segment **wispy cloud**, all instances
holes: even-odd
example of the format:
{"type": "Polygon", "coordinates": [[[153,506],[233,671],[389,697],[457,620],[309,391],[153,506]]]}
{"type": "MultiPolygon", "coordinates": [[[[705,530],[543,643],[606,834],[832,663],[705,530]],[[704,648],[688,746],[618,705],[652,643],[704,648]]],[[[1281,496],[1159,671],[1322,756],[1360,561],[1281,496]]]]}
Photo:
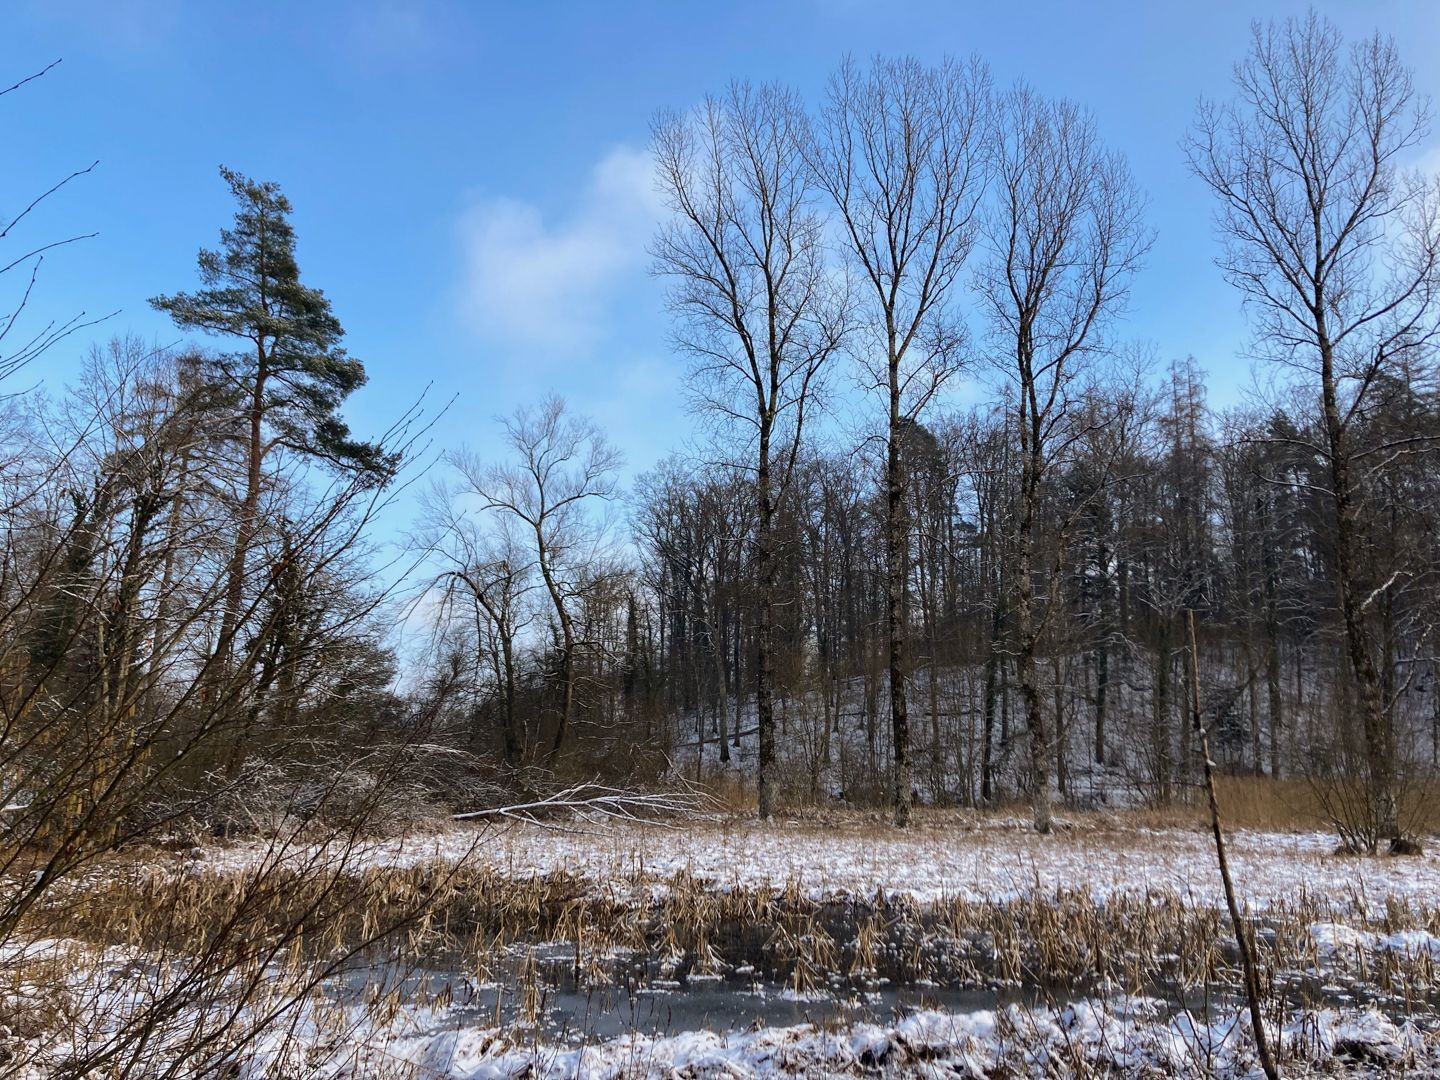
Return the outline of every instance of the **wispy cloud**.
{"type": "Polygon", "coordinates": [[[1419,152],[1412,167],[1428,177],[1434,177],[1440,174],[1440,142],[1432,142],[1419,152]]]}
{"type": "Polygon", "coordinates": [[[622,289],[641,272],[646,259],[645,250],[660,212],[649,155],[621,146],[608,152],[594,168],[570,213],[550,221],[534,203],[511,198],[490,198],[479,201],[462,216],[458,230],[464,253],[464,277],[457,296],[460,315],[476,333],[490,339],[551,352],[588,348],[602,338],[608,327],[608,307],[622,289]]]}
{"type": "Polygon", "coordinates": [[[351,57],[367,64],[390,62],[412,62],[437,56],[474,32],[463,12],[446,0],[360,0],[349,9],[342,43],[351,57]]]}

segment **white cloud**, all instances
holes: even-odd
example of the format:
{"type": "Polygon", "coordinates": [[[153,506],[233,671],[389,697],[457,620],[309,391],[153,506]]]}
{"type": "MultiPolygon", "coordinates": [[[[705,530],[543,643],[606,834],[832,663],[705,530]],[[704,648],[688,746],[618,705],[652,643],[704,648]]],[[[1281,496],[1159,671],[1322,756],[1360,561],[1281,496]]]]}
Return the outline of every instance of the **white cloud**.
{"type": "Polygon", "coordinates": [[[572,211],[558,221],[549,221],[535,204],[512,198],[489,198],[478,202],[464,214],[458,226],[466,264],[457,302],[463,319],[483,337],[551,352],[580,349],[595,344],[607,330],[607,308],[623,286],[640,275],[646,260],[645,251],[661,211],[648,155],[627,147],[613,148],[594,168],[572,211]]]}

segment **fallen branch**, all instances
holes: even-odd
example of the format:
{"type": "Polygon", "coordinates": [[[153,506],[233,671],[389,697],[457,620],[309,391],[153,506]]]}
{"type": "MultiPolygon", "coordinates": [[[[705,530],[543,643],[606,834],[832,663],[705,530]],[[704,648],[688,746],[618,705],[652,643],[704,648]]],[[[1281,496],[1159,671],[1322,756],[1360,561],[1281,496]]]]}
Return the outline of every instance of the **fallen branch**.
{"type": "Polygon", "coordinates": [[[691,813],[710,803],[710,797],[698,789],[686,788],[679,791],[640,793],[593,784],[580,784],[529,802],[477,810],[453,815],[453,820],[504,819],[541,824],[540,815],[563,812],[590,822],[625,821],[654,823],[653,814],[691,813]]]}

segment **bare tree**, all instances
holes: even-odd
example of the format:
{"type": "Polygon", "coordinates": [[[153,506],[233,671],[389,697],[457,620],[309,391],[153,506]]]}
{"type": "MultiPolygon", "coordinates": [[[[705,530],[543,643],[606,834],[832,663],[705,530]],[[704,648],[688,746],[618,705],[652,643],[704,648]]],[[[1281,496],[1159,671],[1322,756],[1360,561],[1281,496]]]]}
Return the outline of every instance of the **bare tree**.
{"type": "MultiPolygon", "coordinates": [[[[73,181],[92,172],[99,164],[98,160],[72,172],[27,202],[20,198],[21,208],[12,216],[0,216],[0,242],[10,242],[0,248],[0,284],[8,285],[7,275],[18,274],[24,279],[16,295],[6,301],[0,313],[0,382],[19,371],[60,340],[103,319],[89,319],[83,311],[62,321],[51,320],[37,327],[27,327],[21,319],[30,304],[46,254],[80,240],[94,238],[95,233],[72,235],[49,241],[22,241],[18,251],[8,245],[17,241],[22,226],[46,201],[73,181]]],[[[44,68],[0,89],[0,98],[4,98],[46,75],[61,62],[57,59],[44,68]]],[[[7,201],[13,196],[5,192],[7,201]]]]}
{"type": "Polygon", "coordinates": [[[368,550],[358,537],[385,496],[353,476],[338,480],[306,506],[297,497],[287,506],[285,542],[267,546],[265,600],[247,615],[256,629],[241,658],[262,677],[232,690],[241,707],[205,693],[214,656],[208,649],[224,592],[229,540],[222,524],[196,520],[195,508],[229,463],[210,458],[203,429],[213,417],[204,402],[178,388],[172,361],[122,346],[93,364],[71,410],[47,425],[57,440],[34,447],[44,484],[6,512],[7,547],[0,586],[0,804],[7,808],[0,872],[43,850],[36,874],[16,878],[0,895],[0,943],[53,888],[111,847],[187,814],[201,814],[216,796],[234,788],[213,775],[214,751],[233,738],[236,713],[285,722],[289,751],[314,749],[296,719],[298,702],[320,692],[316,664],[339,661],[382,599],[359,583],[353,562],[368,550]],[[180,523],[166,518],[182,506],[180,523]]]}
{"type": "MultiPolygon", "coordinates": [[[[687,625],[686,637],[694,653],[707,653],[714,693],[715,738],[721,764],[730,762],[728,678],[739,673],[727,670],[727,644],[733,613],[737,569],[734,553],[749,532],[748,507],[743,488],[744,480],[732,470],[709,466],[699,472],[678,457],[671,457],[637,480],[634,537],[656,566],[648,581],[667,614],[679,625],[687,625]]],[[[705,680],[697,654],[689,682],[696,686],[705,680]]],[[[697,740],[697,760],[703,760],[704,733],[697,740]]],[[[701,708],[696,694],[697,731],[701,728],[701,708]]]]}
{"type": "Polygon", "coordinates": [[[812,177],[805,158],[806,120],[797,95],[779,87],[736,83],[721,97],[707,99],[693,114],[661,116],[653,128],[653,148],[661,186],[673,214],[653,242],[657,270],[672,280],[670,301],[678,344],[694,358],[692,385],[698,406],[753,439],[757,530],[754,557],[758,596],[756,709],[759,744],[758,812],[763,819],[774,811],[774,759],[773,662],[777,561],[776,517],[790,487],[808,412],[814,408],[822,373],[843,340],[848,304],[824,258],[824,223],[812,205],[812,177]]]}
{"type": "Polygon", "coordinates": [[[587,569],[596,558],[603,531],[589,514],[591,502],[609,500],[615,494],[615,473],[623,459],[591,421],[569,414],[562,398],[551,396],[536,409],[521,408],[502,424],[515,457],[509,464],[488,466],[466,450],[448,456],[484,509],[510,514],[531,537],[536,566],[553,609],[560,638],[558,678],[562,700],[547,757],[552,763],[558,759],[571,726],[575,708],[577,631],[574,603],[586,586],[587,569]]]}
{"type": "Polygon", "coordinates": [[[1327,466],[1320,482],[1330,510],[1336,592],[1348,665],[1358,694],[1368,775],[1371,840],[1400,837],[1395,746],[1375,622],[1378,610],[1408,576],[1404,566],[1363,566],[1361,525],[1375,473],[1399,457],[1433,451],[1440,435],[1362,443],[1356,432],[1386,380],[1420,361],[1440,327],[1440,191],[1432,180],[1400,169],[1401,158],[1426,133],[1425,111],[1392,42],[1377,35],[1344,49],[1338,29],[1313,14],[1304,19],[1254,26],[1250,55],[1235,68],[1236,99],[1226,105],[1203,103],[1187,146],[1191,167],[1219,199],[1218,224],[1226,245],[1218,264],[1255,314],[1257,347],[1262,354],[1292,369],[1318,397],[1321,440],[1312,448],[1327,466]]]}
{"type": "MultiPolygon", "coordinates": [[[[517,707],[521,637],[534,617],[529,595],[535,587],[536,560],[514,528],[514,517],[500,517],[487,525],[466,512],[465,492],[441,481],[423,496],[422,525],[416,540],[438,565],[438,570],[424,585],[421,596],[436,596],[438,603],[436,622],[442,631],[458,619],[466,622],[473,635],[476,684],[481,682],[481,671],[488,666],[493,696],[498,705],[502,760],[512,770],[521,764],[528,739],[517,707]],[[456,609],[461,603],[470,605],[468,612],[456,609]]],[[[481,711],[478,700],[472,714],[471,743],[478,747],[483,737],[477,722],[481,711]]]]}
{"type": "Polygon", "coordinates": [[[988,73],[978,61],[927,68],[914,60],[876,59],[866,73],[847,60],[835,75],[809,151],[819,186],[834,200],[849,254],[865,287],[866,314],[853,341],[868,389],[881,391],[886,406],[886,553],[890,707],[894,748],[893,802],[896,825],[907,824],[911,801],[910,733],[906,698],[910,529],[902,442],[940,386],[959,368],[965,339],[963,319],[953,310],[952,293],[974,243],[985,182],[985,138],[990,95],[988,73]]]}
{"type": "Polygon", "coordinates": [[[1053,610],[1059,565],[1050,565],[1043,596],[1036,593],[1037,518],[1041,489],[1058,449],[1072,436],[1066,429],[1076,381],[1101,353],[1100,333],[1121,302],[1150,240],[1140,221],[1143,201],[1122,156],[1103,147],[1092,119],[1069,101],[1047,101],[1022,84],[1003,97],[994,131],[996,199],[984,227],[990,256],[979,283],[990,310],[996,348],[1005,352],[1015,384],[1021,472],[1013,547],[1014,627],[1018,677],[1029,729],[1029,760],[1035,828],[1042,833],[1050,829],[1049,789],[1051,744],[1040,699],[1035,663],[1037,643],[1053,610]]]}

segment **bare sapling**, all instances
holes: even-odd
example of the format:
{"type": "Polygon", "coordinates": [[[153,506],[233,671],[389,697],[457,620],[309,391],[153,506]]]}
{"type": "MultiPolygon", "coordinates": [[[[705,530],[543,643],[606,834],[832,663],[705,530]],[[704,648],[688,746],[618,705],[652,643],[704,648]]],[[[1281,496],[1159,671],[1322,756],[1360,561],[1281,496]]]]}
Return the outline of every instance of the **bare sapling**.
{"type": "Polygon", "coordinates": [[[1280,1072],[1264,1027],[1260,999],[1260,990],[1253,936],[1239,909],[1229,868],[1214,775],[1214,763],[1210,756],[1207,731],[1202,723],[1198,657],[1193,609],[1186,609],[1186,620],[1190,658],[1191,719],[1193,731],[1202,761],[1212,831],[1228,909],[1237,942],[1257,1053],[1261,1067],[1268,1080],[1279,1080],[1280,1072]]]}

